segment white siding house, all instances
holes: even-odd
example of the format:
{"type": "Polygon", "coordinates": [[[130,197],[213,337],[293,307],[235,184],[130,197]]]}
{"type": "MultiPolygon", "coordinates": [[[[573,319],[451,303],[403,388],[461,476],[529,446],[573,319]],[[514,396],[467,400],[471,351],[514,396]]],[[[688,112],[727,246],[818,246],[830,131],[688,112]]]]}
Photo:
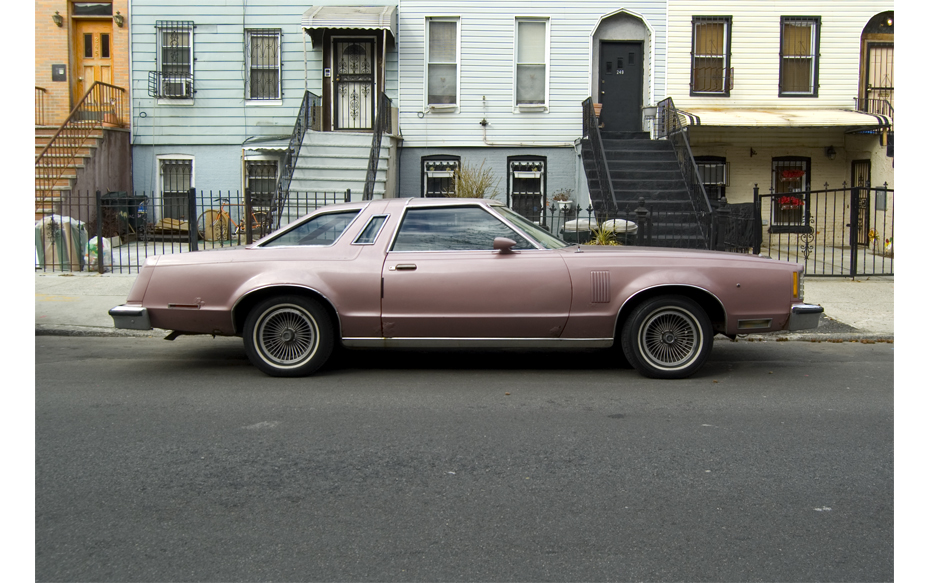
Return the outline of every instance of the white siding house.
{"type": "MultiPolygon", "coordinates": [[[[350,3],[328,0],[311,4],[289,0],[251,0],[245,3],[222,0],[133,0],[127,21],[131,33],[132,125],[134,191],[153,194],[157,202],[193,187],[211,193],[261,190],[266,197],[281,172],[282,153],[292,132],[305,90],[322,97],[316,134],[337,129],[363,143],[365,164],[371,139],[372,105],[381,91],[397,98],[396,2],[366,0],[367,13],[361,15],[350,3]],[[346,38],[357,41],[343,48],[359,57],[368,68],[367,95],[360,108],[341,116],[333,88],[339,70],[331,51],[346,38]],[[310,9],[323,6],[346,7],[327,22],[311,18],[310,9]]],[[[302,158],[295,173],[321,174],[312,162],[302,158]]],[[[321,185],[326,190],[346,190],[346,181],[321,185]]],[[[323,149],[338,150],[342,144],[329,141],[323,149]]],[[[304,139],[305,148],[315,140],[304,139]]]]}
{"type": "Polygon", "coordinates": [[[750,202],[755,184],[765,193],[778,188],[782,170],[792,175],[802,173],[800,188],[823,189],[826,182],[832,188],[868,179],[872,186],[894,185],[892,152],[886,146],[893,117],[893,2],[889,0],[784,0],[777,2],[670,0],[668,4],[668,95],[673,98],[675,107],[691,114],[690,143],[695,158],[719,169],[706,185],[711,196],[725,195],[729,202],[750,202]]]}
{"type": "Polygon", "coordinates": [[[582,134],[582,101],[594,94],[596,103],[609,98],[601,97],[598,85],[603,50],[623,51],[603,64],[613,72],[627,72],[627,101],[614,109],[633,112],[625,130],[643,131],[642,108],[656,103],[666,95],[666,2],[641,0],[621,4],[598,0],[577,1],[515,0],[505,3],[482,0],[437,2],[420,0],[401,0],[399,10],[399,119],[403,140],[399,196],[435,195],[451,189],[451,170],[465,165],[492,170],[499,196],[528,216],[538,217],[554,193],[571,191],[573,198],[586,206],[587,195],[578,142],[582,134]]]}

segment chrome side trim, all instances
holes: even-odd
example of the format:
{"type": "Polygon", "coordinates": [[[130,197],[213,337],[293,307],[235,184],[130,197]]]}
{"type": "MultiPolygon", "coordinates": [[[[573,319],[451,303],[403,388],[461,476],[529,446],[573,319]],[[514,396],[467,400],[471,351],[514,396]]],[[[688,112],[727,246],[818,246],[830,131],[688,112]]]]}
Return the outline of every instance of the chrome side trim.
{"type": "Polygon", "coordinates": [[[724,316],[723,329],[726,330],[729,322],[729,315],[725,306],[717,295],[705,288],[696,285],[683,283],[661,283],[637,291],[623,302],[618,312],[618,316],[630,302],[647,291],[665,287],[680,287],[689,288],[701,291],[714,298],[722,310],[724,316]]]}
{"type": "Polygon", "coordinates": [[[614,344],[614,338],[583,338],[579,339],[565,338],[451,338],[441,337],[419,338],[394,338],[353,337],[342,339],[344,346],[351,348],[558,348],[562,349],[573,348],[608,348],[614,344]]]}

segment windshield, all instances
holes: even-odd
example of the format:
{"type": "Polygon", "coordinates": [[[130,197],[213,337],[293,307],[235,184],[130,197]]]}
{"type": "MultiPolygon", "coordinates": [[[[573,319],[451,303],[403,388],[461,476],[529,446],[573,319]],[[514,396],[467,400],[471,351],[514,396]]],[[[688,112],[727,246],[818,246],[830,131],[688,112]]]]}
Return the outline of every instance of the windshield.
{"type": "Polygon", "coordinates": [[[571,245],[560,239],[538,225],[528,220],[508,207],[500,206],[494,206],[493,209],[500,213],[547,249],[562,249],[571,245]]]}

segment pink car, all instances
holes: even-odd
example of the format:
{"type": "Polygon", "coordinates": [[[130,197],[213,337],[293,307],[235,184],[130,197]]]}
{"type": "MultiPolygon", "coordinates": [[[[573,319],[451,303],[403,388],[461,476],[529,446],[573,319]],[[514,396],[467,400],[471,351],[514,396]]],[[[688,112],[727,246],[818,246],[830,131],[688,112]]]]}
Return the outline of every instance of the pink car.
{"type": "Polygon", "coordinates": [[[729,253],[641,247],[569,245],[495,200],[451,199],[390,199],[326,206],[245,248],[149,257],[130,291],[127,303],[109,310],[117,328],[173,330],[170,339],[180,334],[242,335],[250,362],[271,376],[311,375],[327,360],[337,341],[346,347],[404,347],[565,348],[621,346],[627,360],[643,375],[658,378],[684,378],[696,372],[709,357],[715,333],[733,338],[740,334],[817,328],[823,308],[803,303],[803,267],[797,264],[729,253]]]}

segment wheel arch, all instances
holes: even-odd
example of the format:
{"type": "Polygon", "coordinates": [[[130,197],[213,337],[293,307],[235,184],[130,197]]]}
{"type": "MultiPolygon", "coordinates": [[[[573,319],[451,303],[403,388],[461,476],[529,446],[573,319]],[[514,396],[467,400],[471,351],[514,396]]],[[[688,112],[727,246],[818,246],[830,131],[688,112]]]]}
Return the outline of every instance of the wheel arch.
{"type": "Polygon", "coordinates": [[[711,322],[712,329],[716,333],[725,333],[727,328],[727,318],[726,311],[721,300],[714,294],[706,289],[697,286],[678,284],[663,284],[640,290],[625,300],[618,313],[614,334],[615,339],[619,339],[624,323],[636,307],[643,302],[656,297],[667,295],[677,295],[686,297],[696,302],[704,310],[711,322]]]}
{"type": "Polygon", "coordinates": [[[250,291],[239,299],[234,306],[231,313],[235,334],[242,335],[249,312],[258,304],[271,297],[289,295],[295,295],[305,297],[316,301],[329,315],[333,324],[335,338],[338,342],[341,337],[341,324],[338,313],[331,301],[323,294],[317,290],[308,287],[297,285],[271,285],[250,291]]]}

